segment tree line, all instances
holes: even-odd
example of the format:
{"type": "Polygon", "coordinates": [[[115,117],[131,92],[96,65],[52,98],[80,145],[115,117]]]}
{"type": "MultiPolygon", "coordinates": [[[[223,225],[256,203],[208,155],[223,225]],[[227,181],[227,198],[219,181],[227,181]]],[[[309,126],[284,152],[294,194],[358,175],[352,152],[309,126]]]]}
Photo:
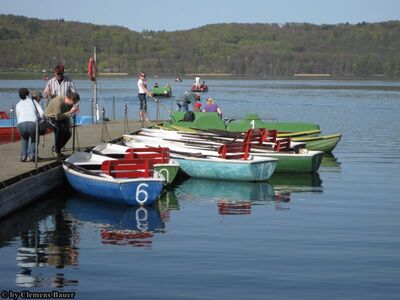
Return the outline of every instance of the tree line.
{"type": "Polygon", "coordinates": [[[240,76],[287,77],[296,74],[329,74],[333,77],[351,77],[366,78],[373,77],[400,78],[400,57],[397,52],[400,47],[400,21],[394,21],[374,23],[319,25],[305,23],[267,24],[242,24],[236,23],[208,25],[193,29],[168,32],[164,31],[148,31],[136,32],[120,26],[103,26],[79,22],[67,22],[62,19],[52,20],[44,20],[12,15],[0,15],[0,70],[26,70],[31,71],[52,70],[57,63],[64,63],[68,72],[86,72],[88,58],[92,55],[94,45],[96,49],[99,72],[126,72],[135,74],[141,70],[159,75],[212,74],[228,74],[240,76]]]}

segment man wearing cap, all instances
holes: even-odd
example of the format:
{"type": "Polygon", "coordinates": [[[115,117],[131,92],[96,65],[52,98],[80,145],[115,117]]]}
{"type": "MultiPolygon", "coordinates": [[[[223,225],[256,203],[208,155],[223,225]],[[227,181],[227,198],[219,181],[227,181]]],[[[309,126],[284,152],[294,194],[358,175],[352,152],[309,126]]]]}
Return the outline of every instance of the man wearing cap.
{"type": "Polygon", "coordinates": [[[32,99],[33,99],[37,101],[37,103],[39,103],[40,105],[41,100],[43,97],[41,92],[39,91],[34,91],[31,93],[32,99]]]}
{"type": "Polygon", "coordinates": [[[54,68],[55,76],[48,81],[45,88],[44,93],[46,97],[50,97],[52,99],[57,96],[66,96],[68,92],[72,92],[76,93],[76,90],[73,82],[69,77],[64,75],[64,66],[61,64],[59,64],[54,68]]]}

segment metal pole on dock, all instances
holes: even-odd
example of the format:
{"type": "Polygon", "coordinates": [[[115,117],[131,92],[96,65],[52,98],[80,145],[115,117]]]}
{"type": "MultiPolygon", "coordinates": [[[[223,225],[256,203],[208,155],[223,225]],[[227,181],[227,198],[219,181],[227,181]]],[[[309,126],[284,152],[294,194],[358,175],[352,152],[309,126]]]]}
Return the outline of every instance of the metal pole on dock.
{"type": "Polygon", "coordinates": [[[38,166],[38,154],[39,138],[39,120],[38,117],[35,123],[35,167],[37,170],[38,166]]]}
{"type": "Polygon", "coordinates": [[[105,110],[103,106],[101,113],[101,122],[102,126],[101,135],[101,142],[105,142],[105,134],[106,136],[105,131],[105,110]]]}
{"type": "Polygon", "coordinates": [[[159,103],[157,100],[157,110],[156,117],[158,123],[159,120],[159,103]]]}
{"type": "Polygon", "coordinates": [[[124,131],[125,135],[127,133],[129,133],[128,120],[128,109],[127,104],[125,104],[124,109],[124,131]]]}
{"type": "Polygon", "coordinates": [[[113,118],[115,121],[115,96],[113,96],[112,105],[112,112],[113,118]]]}
{"type": "MultiPolygon", "coordinates": [[[[97,79],[95,75],[93,79],[92,78],[93,86],[93,97],[92,110],[94,110],[93,117],[93,124],[96,124],[99,119],[98,107],[97,92],[97,79]]],[[[95,69],[96,67],[97,62],[96,51],[96,47],[94,47],[94,53],[93,55],[95,69]]]]}
{"type": "Polygon", "coordinates": [[[72,148],[72,152],[75,153],[75,147],[76,131],[76,114],[74,114],[73,119],[73,133],[72,148]]]}
{"type": "Polygon", "coordinates": [[[12,124],[11,133],[11,142],[14,142],[15,139],[14,134],[15,123],[14,122],[14,106],[11,106],[10,111],[11,117],[10,115],[11,119],[11,126],[12,124]]]}

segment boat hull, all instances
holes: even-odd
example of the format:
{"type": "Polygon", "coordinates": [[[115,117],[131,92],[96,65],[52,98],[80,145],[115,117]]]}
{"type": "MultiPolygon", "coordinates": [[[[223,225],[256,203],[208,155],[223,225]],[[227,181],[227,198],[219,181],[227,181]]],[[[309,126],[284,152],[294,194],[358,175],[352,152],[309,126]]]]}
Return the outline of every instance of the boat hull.
{"type": "Polygon", "coordinates": [[[277,158],[278,160],[275,172],[279,173],[283,172],[300,173],[310,173],[317,172],[321,164],[323,156],[323,151],[308,151],[308,153],[302,154],[287,154],[278,152],[266,153],[251,153],[254,155],[264,157],[270,157],[277,158]]]}
{"type": "Polygon", "coordinates": [[[142,178],[125,180],[123,179],[104,178],[99,176],[94,176],[81,173],[63,165],[66,177],[68,182],[75,190],[86,195],[97,199],[119,204],[132,205],[136,206],[141,205],[149,205],[155,202],[158,198],[163,188],[163,180],[142,178]]]}
{"type": "Polygon", "coordinates": [[[182,158],[174,157],[179,163],[180,169],[190,177],[199,178],[242,181],[265,181],[269,179],[275,170],[277,161],[275,160],[259,160],[251,162],[247,161],[230,160],[222,159],[209,159],[186,157],[180,157],[182,158]]]}
{"type": "Polygon", "coordinates": [[[336,134],[334,135],[323,136],[311,137],[305,137],[293,138],[292,140],[296,142],[303,142],[305,143],[305,147],[309,150],[321,151],[325,152],[329,152],[333,151],[336,146],[339,142],[341,138],[341,134],[336,134]]]}
{"type": "Polygon", "coordinates": [[[155,165],[154,166],[154,170],[161,174],[165,178],[166,184],[171,184],[175,179],[178,173],[179,169],[179,164],[157,164],[155,165]]]}

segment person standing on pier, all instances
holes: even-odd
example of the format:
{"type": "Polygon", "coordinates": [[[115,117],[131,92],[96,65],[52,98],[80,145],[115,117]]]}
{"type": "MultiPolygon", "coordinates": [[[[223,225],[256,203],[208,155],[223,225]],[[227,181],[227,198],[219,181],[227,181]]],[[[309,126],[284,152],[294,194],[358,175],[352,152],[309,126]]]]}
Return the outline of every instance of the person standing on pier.
{"type": "Polygon", "coordinates": [[[21,139],[20,162],[31,161],[35,161],[36,143],[36,125],[37,113],[41,117],[43,117],[43,111],[41,107],[37,102],[32,100],[29,96],[29,90],[25,88],[19,89],[19,94],[20,100],[16,106],[16,113],[18,122],[17,126],[21,139]]]}
{"type": "Polygon", "coordinates": [[[61,151],[65,145],[71,137],[70,123],[70,119],[74,114],[79,112],[79,107],[77,103],[81,99],[78,93],[72,92],[68,92],[66,96],[60,96],[56,97],[50,102],[45,111],[45,115],[53,129],[54,133],[54,138],[55,142],[54,149],[54,155],[59,158],[63,157],[61,151]]]}
{"type": "Polygon", "coordinates": [[[73,82],[69,77],[64,75],[64,65],[60,64],[58,64],[55,68],[54,70],[55,76],[49,80],[48,81],[45,88],[44,93],[46,98],[49,99],[46,106],[49,104],[50,100],[56,97],[57,96],[66,96],[68,92],[72,92],[76,93],[76,90],[73,82]]]}
{"type": "Polygon", "coordinates": [[[141,122],[143,127],[144,122],[149,122],[149,116],[147,110],[147,102],[146,95],[147,95],[152,98],[157,102],[158,101],[153,95],[147,88],[147,84],[146,75],[143,71],[139,74],[139,78],[137,83],[138,89],[138,98],[140,103],[139,116],[141,122]]]}

